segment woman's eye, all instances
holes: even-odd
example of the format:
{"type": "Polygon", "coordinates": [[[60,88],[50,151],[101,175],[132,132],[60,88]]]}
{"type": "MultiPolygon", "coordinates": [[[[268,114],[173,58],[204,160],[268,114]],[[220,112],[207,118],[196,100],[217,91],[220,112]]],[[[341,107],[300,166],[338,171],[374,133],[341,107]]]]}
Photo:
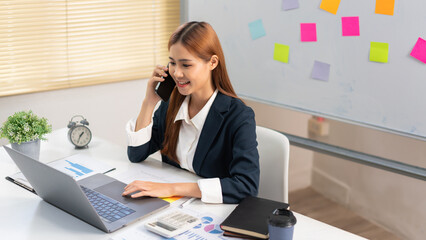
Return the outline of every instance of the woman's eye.
{"type": "Polygon", "coordinates": [[[172,62],[170,62],[168,63],[174,66],[176,63],[172,62]]]}
{"type": "Polygon", "coordinates": [[[185,67],[190,67],[192,65],[184,64],[182,65],[185,67]]]}

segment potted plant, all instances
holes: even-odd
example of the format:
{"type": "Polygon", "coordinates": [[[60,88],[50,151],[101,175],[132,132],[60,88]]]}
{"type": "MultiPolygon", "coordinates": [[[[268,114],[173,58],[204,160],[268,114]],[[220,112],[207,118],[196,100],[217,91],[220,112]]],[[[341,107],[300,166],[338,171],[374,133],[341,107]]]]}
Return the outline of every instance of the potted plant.
{"type": "Polygon", "coordinates": [[[0,129],[0,138],[7,138],[11,144],[12,148],[25,154],[35,159],[39,160],[40,146],[40,140],[46,140],[45,135],[52,131],[52,127],[48,122],[46,118],[41,118],[36,115],[30,110],[26,111],[17,112],[11,116],[5,121],[0,129]]]}

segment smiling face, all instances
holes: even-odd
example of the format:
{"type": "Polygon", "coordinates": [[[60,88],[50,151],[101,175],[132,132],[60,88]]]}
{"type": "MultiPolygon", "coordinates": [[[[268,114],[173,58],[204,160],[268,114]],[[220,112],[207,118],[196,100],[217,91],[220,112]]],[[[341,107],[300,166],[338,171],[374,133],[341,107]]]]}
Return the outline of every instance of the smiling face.
{"type": "Polygon", "coordinates": [[[170,47],[170,55],[169,72],[175,81],[176,82],[176,86],[180,94],[187,96],[188,95],[202,99],[210,97],[214,91],[214,87],[212,83],[211,71],[217,66],[217,57],[213,56],[210,61],[206,61],[192,54],[180,43],[176,43],[170,47]]]}

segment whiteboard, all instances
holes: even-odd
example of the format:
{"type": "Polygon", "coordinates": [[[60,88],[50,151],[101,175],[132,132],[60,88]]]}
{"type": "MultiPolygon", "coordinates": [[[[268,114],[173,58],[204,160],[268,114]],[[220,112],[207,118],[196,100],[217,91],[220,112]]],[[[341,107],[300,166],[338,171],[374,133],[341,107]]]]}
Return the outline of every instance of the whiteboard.
{"type": "Polygon", "coordinates": [[[282,106],[317,115],[363,125],[417,138],[426,139],[426,65],[409,55],[419,37],[426,39],[426,1],[422,0],[409,1],[395,0],[394,16],[375,14],[375,0],[342,0],[336,15],[320,9],[321,0],[299,0],[299,8],[286,11],[281,10],[282,0],[195,0],[187,2],[188,21],[205,21],[211,24],[219,36],[225,54],[225,58],[230,77],[238,95],[260,101],[282,106]],[[369,62],[370,42],[383,42],[389,44],[389,57],[387,63],[369,62]],[[341,17],[359,16],[360,36],[342,36],[341,17]],[[300,42],[300,23],[316,23],[317,35],[317,42],[300,42]],[[330,64],[329,81],[321,81],[311,78],[314,60],[330,64]],[[273,60],[274,46],[275,42],[290,46],[288,64],[273,60]],[[266,35],[253,41],[251,37],[248,23],[262,19],[266,35]]]}

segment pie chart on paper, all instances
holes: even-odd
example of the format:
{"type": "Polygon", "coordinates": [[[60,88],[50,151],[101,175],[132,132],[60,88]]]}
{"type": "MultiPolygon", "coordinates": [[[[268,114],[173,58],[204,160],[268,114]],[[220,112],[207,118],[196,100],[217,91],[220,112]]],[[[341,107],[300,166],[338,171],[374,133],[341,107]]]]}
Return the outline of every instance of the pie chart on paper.
{"type": "Polygon", "coordinates": [[[220,234],[224,231],[221,230],[219,225],[217,224],[212,224],[205,226],[204,229],[206,232],[213,234],[220,234]]]}
{"type": "Polygon", "coordinates": [[[202,224],[210,224],[213,220],[214,219],[208,216],[203,217],[201,219],[201,223],[194,227],[195,228],[201,228],[202,226],[202,224]]]}

